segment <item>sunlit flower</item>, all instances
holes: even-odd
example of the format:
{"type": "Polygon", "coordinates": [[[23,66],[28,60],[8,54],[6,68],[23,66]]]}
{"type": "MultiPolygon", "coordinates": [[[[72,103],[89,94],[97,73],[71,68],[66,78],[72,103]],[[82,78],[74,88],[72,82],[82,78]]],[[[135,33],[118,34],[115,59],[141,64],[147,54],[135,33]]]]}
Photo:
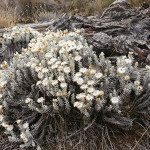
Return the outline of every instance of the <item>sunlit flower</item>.
{"type": "Polygon", "coordinates": [[[76,61],[79,61],[83,58],[79,55],[77,55],[75,58],[76,61]]]}
{"type": "Polygon", "coordinates": [[[33,100],[30,98],[26,98],[25,103],[27,103],[27,104],[31,102],[33,100]]]}
{"type": "Polygon", "coordinates": [[[95,90],[93,93],[93,95],[97,97],[98,96],[100,95],[100,91],[99,90],[95,90]]]}
{"type": "Polygon", "coordinates": [[[89,87],[87,90],[88,93],[93,93],[95,89],[93,87],[89,87]]]}
{"type": "Polygon", "coordinates": [[[52,80],[51,83],[53,86],[57,85],[58,84],[58,80],[52,80]]]}
{"type": "Polygon", "coordinates": [[[77,107],[79,109],[83,108],[84,103],[82,102],[75,102],[74,105],[74,107],[77,107]]]}
{"type": "Polygon", "coordinates": [[[120,74],[124,74],[126,71],[126,69],[122,67],[118,67],[120,68],[117,68],[117,72],[120,74]]]}
{"type": "Polygon", "coordinates": [[[63,88],[67,88],[67,83],[63,82],[65,83],[60,83],[60,87],[63,88]]]}
{"type": "Polygon", "coordinates": [[[41,97],[37,99],[38,104],[39,103],[42,103],[46,100],[42,97],[41,97]]]}
{"type": "Polygon", "coordinates": [[[63,82],[65,80],[64,76],[59,76],[58,79],[58,81],[63,82]]]}
{"type": "Polygon", "coordinates": [[[134,85],[137,86],[141,85],[140,84],[140,81],[136,80],[135,82],[134,80],[134,85]]]}
{"type": "Polygon", "coordinates": [[[94,98],[93,95],[89,94],[87,94],[86,99],[89,101],[93,99],[94,98]]]}
{"type": "Polygon", "coordinates": [[[42,73],[47,73],[49,70],[47,68],[43,68],[42,71],[42,73]]]}
{"type": "Polygon", "coordinates": [[[96,73],[95,76],[98,80],[99,79],[103,77],[103,74],[101,73],[96,73]]]}
{"type": "Polygon", "coordinates": [[[79,72],[80,71],[82,73],[86,73],[87,72],[87,68],[80,68],[79,72]]]}
{"type": "Polygon", "coordinates": [[[64,67],[64,73],[68,74],[69,73],[71,72],[71,69],[68,67],[64,67]]]}
{"type": "Polygon", "coordinates": [[[86,84],[82,84],[80,88],[84,90],[88,88],[88,85],[86,84]]]}
{"type": "Polygon", "coordinates": [[[77,82],[78,85],[82,85],[84,82],[85,81],[81,78],[78,78],[76,82],[77,82]]]}
{"type": "Polygon", "coordinates": [[[94,80],[91,80],[87,81],[87,84],[90,85],[94,85],[95,81],[94,83],[94,80]]]}
{"type": "Polygon", "coordinates": [[[111,104],[118,104],[120,100],[120,97],[118,96],[117,97],[113,97],[109,100],[113,103],[111,104]]]}
{"type": "Polygon", "coordinates": [[[87,96],[83,93],[79,93],[81,94],[77,94],[76,97],[76,98],[80,100],[85,98],[87,96]]]}

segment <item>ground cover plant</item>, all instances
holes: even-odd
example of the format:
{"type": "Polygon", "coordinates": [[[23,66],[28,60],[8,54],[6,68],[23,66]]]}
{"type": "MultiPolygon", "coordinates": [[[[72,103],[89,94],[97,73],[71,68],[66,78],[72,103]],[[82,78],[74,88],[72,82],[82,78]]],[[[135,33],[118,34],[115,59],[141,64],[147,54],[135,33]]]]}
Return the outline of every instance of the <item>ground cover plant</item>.
{"type": "Polygon", "coordinates": [[[54,32],[48,31],[44,33],[40,33],[31,29],[17,28],[19,33],[13,30],[13,34],[4,35],[6,41],[10,39],[14,41],[19,40],[30,41],[27,47],[22,49],[21,53],[15,53],[13,59],[9,64],[5,61],[1,64],[0,79],[0,123],[10,142],[18,142],[19,148],[31,149],[76,149],[130,149],[149,149],[149,128],[150,88],[150,66],[147,65],[141,68],[131,52],[126,56],[120,56],[112,58],[106,58],[104,52],[97,56],[96,54],[83,36],[84,30],[79,30],[69,31],[67,30],[54,32]],[[123,142],[123,136],[130,137],[132,142],[123,142]],[[31,39],[29,35],[34,35],[31,39]],[[126,134],[130,136],[125,136],[126,134]]]}

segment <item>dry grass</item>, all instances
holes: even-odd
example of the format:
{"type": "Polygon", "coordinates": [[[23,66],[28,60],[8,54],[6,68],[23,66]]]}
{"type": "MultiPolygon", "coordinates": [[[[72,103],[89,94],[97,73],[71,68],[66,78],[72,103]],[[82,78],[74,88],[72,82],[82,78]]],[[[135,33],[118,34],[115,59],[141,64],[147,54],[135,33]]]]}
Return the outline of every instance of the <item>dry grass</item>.
{"type": "MultiPolygon", "coordinates": [[[[105,7],[109,6],[114,0],[31,0],[32,4],[32,6],[26,6],[29,5],[29,0],[5,0],[9,2],[8,4],[10,4],[11,1],[16,1],[17,8],[17,12],[19,12],[21,17],[18,16],[20,15],[16,15],[15,11],[15,7],[9,7],[13,5],[11,5],[6,7],[4,1],[0,4],[0,12],[1,10],[0,19],[0,28],[3,27],[7,27],[12,26],[18,22],[18,21],[27,22],[29,20],[33,22],[40,20],[41,22],[42,18],[44,21],[52,18],[52,12],[48,12],[51,10],[44,9],[40,7],[37,7],[37,5],[45,4],[45,6],[51,4],[54,5],[58,5],[62,6],[62,9],[57,9],[61,12],[64,12],[74,14],[78,13],[79,14],[86,15],[90,15],[101,14],[105,7]]],[[[138,6],[145,1],[149,2],[150,0],[130,0],[130,1],[134,6],[138,6]]],[[[15,5],[15,3],[12,4],[15,5]]]]}
{"type": "Polygon", "coordinates": [[[6,8],[8,9],[2,9],[0,8],[1,11],[0,16],[0,28],[9,27],[14,26],[17,22],[17,17],[13,9],[9,8],[10,9],[6,8]]]}

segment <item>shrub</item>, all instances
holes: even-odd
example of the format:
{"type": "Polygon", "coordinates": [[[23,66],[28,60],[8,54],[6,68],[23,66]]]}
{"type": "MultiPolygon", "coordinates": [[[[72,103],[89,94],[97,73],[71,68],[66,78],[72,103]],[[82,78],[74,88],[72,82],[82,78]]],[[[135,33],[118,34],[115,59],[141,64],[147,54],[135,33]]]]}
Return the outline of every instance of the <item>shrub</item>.
{"type": "Polygon", "coordinates": [[[5,129],[5,133],[8,134],[9,141],[17,141],[22,143],[20,147],[29,147],[29,146],[41,148],[46,145],[60,143],[80,133],[80,131],[85,132],[94,124],[98,126],[109,124],[114,125],[124,130],[132,129],[135,123],[137,122],[146,127],[149,125],[148,116],[149,112],[150,82],[150,67],[140,68],[130,52],[128,56],[117,57],[111,62],[102,52],[99,57],[96,55],[91,46],[89,46],[82,35],[82,31],[76,30],[73,32],[66,31],[57,31],[56,33],[49,31],[39,36],[32,39],[28,45],[28,48],[23,50],[21,54],[16,53],[10,66],[4,61],[1,65],[1,82],[0,87],[1,91],[0,120],[1,124],[5,129]]]}

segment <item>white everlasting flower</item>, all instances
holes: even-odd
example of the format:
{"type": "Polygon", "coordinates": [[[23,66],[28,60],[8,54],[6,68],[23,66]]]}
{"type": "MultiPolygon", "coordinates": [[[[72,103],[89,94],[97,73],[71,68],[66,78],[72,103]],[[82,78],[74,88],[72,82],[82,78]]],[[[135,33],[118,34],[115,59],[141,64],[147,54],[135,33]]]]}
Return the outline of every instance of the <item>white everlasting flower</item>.
{"type": "Polygon", "coordinates": [[[130,80],[130,76],[126,75],[124,78],[125,82],[126,81],[130,80]]]}
{"type": "Polygon", "coordinates": [[[30,126],[29,125],[27,122],[23,124],[23,128],[26,129],[30,126]]]}
{"type": "Polygon", "coordinates": [[[100,91],[99,90],[95,90],[93,93],[94,96],[97,97],[100,95],[100,91]]]}
{"type": "Polygon", "coordinates": [[[95,81],[94,83],[94,80],[90,80],[86,83],[89,85],[94,85],[95,81]]]}
{"type": "Polygon", "coordinates": [[[65,80],[64,76],[59,76],[58,79],[58,81],[63,82],[65,80]]]}
{"type": "Polygon", "coordinates": [[[25,134],[25,133],[22,132],[20,135],[20,137],[25,143],[29,141],[28,140],[25,134]]]}
{"type": "Polygon", "coordinates": [[[98,80],[99,79],[103,77],[103,74],[101,73],[96,73],[95,76],[98,80]]]}
{"type": "Polygon", "coordinates": [[[65,83],[60,83],[60,87],[63,88],[67,88],[67,83],[63,82],[65,83]]]}
{"type": "Polygon", "coordinates": [[[0,98],[2,98],[3,94],[0,94],[0,98]]]}
{"type": "Polygon", "coordinates": [[[45,56],[47,58],[51,58],[53,56],[52,53],[46,53],[45,56]]]}
{"type": "Polygon", "coordinates": [[[41,84],[42,84],[42,83],[41,79],[39,82],[38,80],[36,84],[37,86],[41,84]]]}
{"type": "Polygon", "coordinates": [[[99,93],[100,96],[103,96],[104,95],[104,91],[100,90],[99,93]]]}
{"type": "Polygon", "coordinates": [[[117,68],[117,72],[120,74],[124,74],[126,71],[126,69],[122,67],[118,67],[120,68],[117,68]]]}
{"type": "Polygon", "coordinates": [[[34,68],[36,72],[38,72],[42,70],[42,67],[35,66],[37,67],[34,68]]]}
{"type": "Polygon", "coordinates": [[[47,73],[49,70],[47,68],[43,68],[42,71],[42,73],[47,73]]]}
{"type": "Polygon", "coordinates": [[[4,118],[4,116],[2,115],[0,115],[0,122],[2,122],[4,118]]]}
{"type": "Polygon", "coordinates": [[[19,124],[22,122],[22,121],[20,119],[16,121],[18,125],[19,124]]]}
{"type": "Polygon", "coordinates": [[[92,75],[96,74],[96,70],[95,69],[91,69],[90,72],[91,76],[92,75]]]}
{"type": "Polygon", "coordinates": [[[113,105],[114,104],[118,104],[120,100],[120,97],[118,95],[117,97],[113,97],[110,99],[113,105]]]}
{"type": "Polygon", "coordinates": [[[77,45],[76,49],[79,50],[83,49],[83,45],[82,44],[78,44],[80,45],[77,45]]]}
{"type": "Polygon", "coordinates": [[[55,58],[51,58],[50,61],[52,65],[54,63],[58,60],[55,58]]]}
{"type": "Polygon", "coordinates": [[[42,97],[41,97],[37,99],[38,104],[39,103],[43,103],[45,99],[42,97]]]}
{"type": "Polygon", "coordinates": [[[141,85],[140,84],[140,81],[136,80],[135,82],[134,80],[134,84],[137,86],[141,85]]]}
{"type": "Polygon", "coordinates": [[[80,71],[82,73],[86,73],[87,72],[87,68],[80,68],[79,72],[80,71]]]}
{"type": "Polygon", "coordinates": [[[86,84],[82,84],[80,88],[84,90],[88,88],[88,85],[86,84]]]}
{"type": "Polygon", "coordinates": [[[84,82],[83,78],[78,78],[76,82],[77,82],[78,85],[82,85],[84,82]]]}
{"type": "Polygon", "coordinates": [[[58,84],[58,80],[52,80],[51,83],[53,86],[57,85],[58,84]]]}
{"type": "Polygon", "coordinates": [[[3,109],[3,106],[1,104],[0,107],[0,113],[3,109]]]}
{"type": "Polygon", "coordinates": [[[87,90],[88,93],[93,93],[95,89],[93,87],[89,87],[87,90]]]}
{"type": "Polygon", "coordinates": [[[44,74],[41,72],[38,73],[38,78],[41,79],[44,77],[44,74]]]}
{"type": "Polygon", "coordinates": [[[77,55],[75,58],[76,61],[79,61],[83,58],[79,55],[77,55]]]}
{"type": "Polygon", "coordinates": [[[67,74],[71,72],[71,69],[68,67],[64,67],[64,72],[67,74]]]}
{"type": "Polygon", "coordinates": [[[4,87],[7,83],[7,81],[1,81],[0,83],[0,87],[4,87]]]}
{"type": "Polygon", "coordinates": [[[86,100],[90,101],[94,98],[93,95],[89,94],[87,94],[86,99],[86,100]]]}
{"type": "Polygon", "coordinates": [[[51,68],[51,69],[55,69],[58,68],[58,63],[57,65],[56,63],[52,65],[51,68]]]}
{"type": "Polygon", "coordinates": [[[143,89],[143,87],[141,86],[137,86],[137,90],[140,91],[144,90],[143,89]]]}
{"type": "Polygon", "coordinates": [[[74,105],[74,107],[77,107],[79,109],[83,108],[84,103],[82,102],[75,102],[74,105]]]}
{"type": "Polygon", "coordinates": [[[42,80],[42,85],[45,86],[46,86],[50,83],[49,82],[48,78],[44,78],[43,82],[42,80]]]}
{"type": "Polygon", "coordinates": [[[77,77],[81,77],[82,75],[82,73],[80,72],[78,72],[74,75],[77,77]]]}
{"type": "Polygon", "coordinates": [[[31,102],[33,100],[30,98],[26,98],[25,103],[27,104],[31,102]]]}
{"type": "Polygon", "coordinates": [[[81,94],[77,94],[76,97],[76,98],[80,100],[85,98],[87,96],[83,93],[79,93],[81,94]]]}
{"type": "Polygon", "coordinates": [[[7,126],[9,125],[5,122],[1,122],[3,123],[1,125],[5,128],[9,127],[7,126]]]}
{"type": "Polygon", "coordinates": [[[7,129],[6,127],[7,131],[12,131],[14,127],[12,126],[14,125],[7,125],[7,129]]]}

